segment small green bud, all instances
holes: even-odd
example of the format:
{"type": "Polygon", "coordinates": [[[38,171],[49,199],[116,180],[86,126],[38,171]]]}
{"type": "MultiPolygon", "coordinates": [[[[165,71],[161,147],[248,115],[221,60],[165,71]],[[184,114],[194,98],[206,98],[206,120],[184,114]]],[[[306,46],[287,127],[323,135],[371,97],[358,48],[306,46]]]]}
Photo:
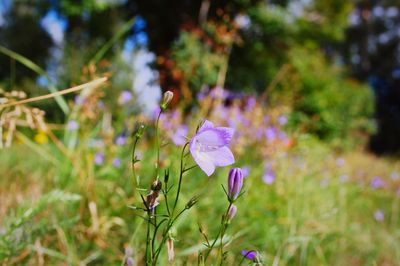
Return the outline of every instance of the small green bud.
{"type": "Polygon", "coordinates": [[[140,125],[137,131],[136,132],[135,136],[137,136],[135,137],[139,139],[143,136],[145,128],[145,127],[144,125],[140,125]]]}
{"type": "Polygon", "coordinates": [[[189,209],[195,205],[198,201],[198,197],[196,196],[195,196],[191,198],[187,204],[186,203],[185,209],[189,209]]]}
{"type": "Polygon", "coordinates": [[[166,169],[165,171],[164,178],[164,182],[167,184],[169,180],[169,169],[166,169]]]}
{"type": "Polygon", "coordinates": [[[162,103],[161,101],[161,106],[160,106],[162,110],[165,110],[166,109],[173,98],[173,92],[169,91],[166,91],[163,96],[162,103]]]}

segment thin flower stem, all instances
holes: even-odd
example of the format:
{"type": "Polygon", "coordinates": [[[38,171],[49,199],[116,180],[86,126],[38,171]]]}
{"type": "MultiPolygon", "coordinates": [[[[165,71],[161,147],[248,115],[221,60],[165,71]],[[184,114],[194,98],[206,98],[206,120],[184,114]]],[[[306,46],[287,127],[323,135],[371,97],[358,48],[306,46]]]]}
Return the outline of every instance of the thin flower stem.
{"type": "Polygon", "coordinates": [[[159,179],[159,175],[160,155],[160,145],[159,128],[159,123],[160,117],[162,113],[162,109],[161,108],[157,118],[156,123],[156,138],[157,156],[156,170],[157,172],[157,180],[159,179]]]}
{"type": "Polygon", "coordinates": [[[173,214],[177,205],[177,201],[178,203],[180,193],[182,180],[184,172],[184,164],[183,159],[185,150],[189,143],[188,141],[184,146],[182,150],[180,164],[180,174],[179,179],[178,188],[176,196],[173,207],[172,211],[172,215],[173,214]]]}
{"type": "Polygon", "coordinates": [[[206,262],[208,257],[215,245],[219,237],[220,237],[220,242],[221,262],[222,264],[222,259],[223,241],[223,237],[225,233],[227,226],[227,222],[229,210],[233,203],[231,201],[223,217],[221,227],[212,244],[206,254],[205,257],[204,261],[206,262]]]}
{"type": "Polygon", "coordinates": [[[137,137],[135,137],[135,139],[132,151],[132,172],[134,179],[135,182],[137,182],[136,172],[135,169],[135,165],[137,161],[136,162],[135,152],[136,148],[139,138],[137,137]]]}
{"type": "Polygon", "coordinates": [[[167,239],[167,236],[169,231],[172,227],[175,222],[187,209],[188,208],[183,208],[185,209],[181,210],[175,218],[171,219],[163,233],[162,240],[160,244],[155,253],[155,258],[153,262],[156,263],[158,259],[158,257],[164,244],[167,239]]]}
{"type": "MultiPolygon", "coordinates": [[[[149,265],[148,258],[149,260],[149,251],[150,235],[150,221],[147,221],[147,230],[146,243],[145,260],[146,265],[149,265]]],[[[150,216],[148,211],[148,217],[150,220],[150,216]]]]}

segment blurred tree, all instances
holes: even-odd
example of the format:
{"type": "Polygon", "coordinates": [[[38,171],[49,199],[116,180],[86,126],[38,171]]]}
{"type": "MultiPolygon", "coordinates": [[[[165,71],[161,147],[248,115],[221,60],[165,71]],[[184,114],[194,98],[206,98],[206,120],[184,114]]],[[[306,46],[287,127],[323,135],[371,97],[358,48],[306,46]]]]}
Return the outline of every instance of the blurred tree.
{"type": "MultiPolygon", "coordinates": [[[[12,2],[7,10],[2,10],[5,14],[4,24],[0,26],[0,44],[16,52],[21,54],[36,63],[43,66],[49,56],[50,48],[53,44],[52,40],[47,32],[41,27],[40,22],[41,19],[44,14],[41,6],[35,1],[26,1],[18,0],[12,2]]],[[[12,81],[4,84],[10,84],[16,82],[22,82],[24,79],[36,77],[36,73],[20,64],[17,63],[8,57],[0,53],[0,80],[5,81],[12,81]]]]}

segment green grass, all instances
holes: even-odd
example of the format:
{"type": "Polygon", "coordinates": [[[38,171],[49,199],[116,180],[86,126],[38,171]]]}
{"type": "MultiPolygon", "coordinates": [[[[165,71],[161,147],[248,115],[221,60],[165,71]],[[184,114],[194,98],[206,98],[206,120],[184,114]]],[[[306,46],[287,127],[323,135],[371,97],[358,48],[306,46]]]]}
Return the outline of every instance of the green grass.
{"type": "MultiPolygon", "coordinates": [[[[399,183],[389,178],[391,172],[400,170],[398,162],[377,158],[358,150],[341,155],[345,160],[345,166],[336,166],[337,155],[327,146],[308,138],[299,138],[296,146],[288,151],[277,147],[268,161],[273,163],[277,179],[271,186],[262,182],[263,162],[251,148],[238,157],[237,165],[250,167],[251,171],[245,182],[245,193],[237,202],[238,212],[227,231],[228,245],[227,265],[237,265],[241,258],[240,253],[241,249],[254,249],[259,251],[266,265],[395,265],[400,261],[399,198],[395,195],[399,183]],[[386,188],[372,189],[368,185],[374,175],[380,175],[386,182],[386,188]],[[374,211],[382,209],[386,218],[381,222],[374,220],[374,211]],[[339,178],[343,173],[349,176],[348,182],[342,183],[339,178]]],[[[145,225],[139,216],[140,212],[131,210],[127,205],[141,205],[140,198],[133,181],[129,167],[129,145],[117,152],[123,157],[123,165],[121,169],[112,168],[109,157],[102,168],[92,164],[93,151],[77,148],[74,153],[78,168],[72,166],[65,157],[60,165],[50,162],[22,144],[0,151],[1,173],[1,212],[0,258],[6,264],[37,264],[41,259],[48,265],[57,265],[85,263],[91,265],[120,265],[124,256],[124,245],[133,245],[135,262],[142,266],[145,243],[145,225]],[[4,231],[14,238],[19,234],[25,236],[18,243],[4,242],[4,231]],[[48,200],[62,194],[67,199],[48,200]]],[[[218,169],[215,175],[208,179],[198,168],[184,177],[181,199],[182,206],[194,195],[200,195],[200,201],[174,226],[176,256],[175,265],[191,265],[197,263],[197,255],[204,241],[198,229],[199,223],[211,240],[217,232],[221,216],[228,204],[220,184],[226,185],[228,167],[218,169]]],[[[147,188],[154,174],[155,153],[145,141],[140,149],[145,150],[139,171],[141,178],[140,187],[147,188]]],[[[170,145],[163,150],[172,154],[164,162],[165,167],[179,159],[179,149],[170,145]]],[[[52,154],[62,158],[53,145],[46,145],[39,148],[45,148],[52,154]]],[[[171,183],[177,183],[177,168],[171,170],[171,183]]],[[[167,264],[166,256],[163,252],[160,265],[167,264]]],[[[164,211],[161,207],[158,212],[164,211]]]]}

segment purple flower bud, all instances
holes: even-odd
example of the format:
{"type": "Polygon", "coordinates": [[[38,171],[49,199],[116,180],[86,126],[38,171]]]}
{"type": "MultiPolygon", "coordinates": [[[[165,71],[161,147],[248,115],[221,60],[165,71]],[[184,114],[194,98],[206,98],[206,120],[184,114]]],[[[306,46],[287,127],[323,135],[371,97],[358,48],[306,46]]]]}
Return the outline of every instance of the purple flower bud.
{"type": "Polygon", "coordinates": [[[237,212],[237,208],[236,205],[232,204],[229,209],[228,212],[228,221],[231,221],[235,216],[237,212]]]}
{"type": "Polygon", "coordinates": [[[247,259],[254,261],[256,259],[257,255],[257,251],[251,250],[250,251],[246,250],[242,250],[241,254],[247,259]]]}
{"type": "Polygon", "coordinates": [[[237,197],[238,197],[243,185],[243,174],[241,169],[239,168],[232,168],[229,173],[228,180],[228,194],[229,200],[233,201],[237,199],[237,197]]]}

